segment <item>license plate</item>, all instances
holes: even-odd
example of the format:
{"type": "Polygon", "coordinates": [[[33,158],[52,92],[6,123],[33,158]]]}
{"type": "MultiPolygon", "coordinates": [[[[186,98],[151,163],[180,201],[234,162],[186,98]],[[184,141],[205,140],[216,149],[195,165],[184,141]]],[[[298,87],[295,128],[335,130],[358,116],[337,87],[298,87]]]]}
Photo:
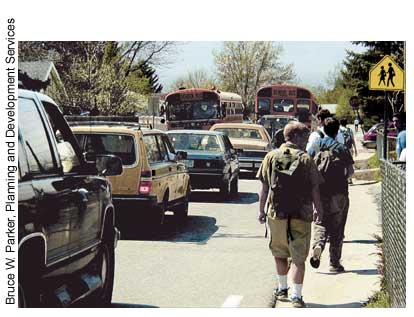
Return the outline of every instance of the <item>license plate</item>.
{"type": "Polygon", "coordinates": [[[183,161],[183,162],[186,166],[190,168],[194,167],[194,160],[187,160],[183,161]]]}
{"type": "Polygon", "coordinates": [[[240,167],[251,167],[254,165],[252,163],[242,162],[239,163],[240,167]]]}

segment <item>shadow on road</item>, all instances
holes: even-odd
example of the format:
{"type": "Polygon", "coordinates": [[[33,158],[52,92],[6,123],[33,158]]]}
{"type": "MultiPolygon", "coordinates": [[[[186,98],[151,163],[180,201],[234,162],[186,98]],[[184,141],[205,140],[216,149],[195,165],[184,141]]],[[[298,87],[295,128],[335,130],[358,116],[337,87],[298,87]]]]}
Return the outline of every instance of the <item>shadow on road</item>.
{"type": "Polygon", "coordinates": [[[259,195],[256,193],[244,192],[240,192],[237,197],[232,197],[228,199],[224,200],[219,197],[219,193],[214,191],[192,191],[190,198],[190,202],[196,202],[207,203],[211,202],[215,203],[238,204],[251,204],[255,203],[259,201],[259,195]]]}
{"type": "Polygon", "coordinates": [[[142,223],[138,220],[134,223],[130,221],[128,224],[121,225],[121,240],[143,240],[158,241],[181,242],[207,243],[207,242],[218,229],[215,218],[203,216],[188,216],[186,223],[177,223],[176,219],[171,215],[165,215],[164,222],[161,226],[152,225],[147,221],[142,220],[142,223]]]}
{"type": "Polygon", "coordinates": [[[345,274],[350,273],[354,273],[360,275],[377,275],[378,273],[377,269],[357,269],[355,270],[346,270],[343,272],[338,273],[334,272],[317,272],[317,274],[330,275],[345,274]]]}
{"type": "Polygon", "coordinates": [[[325,305],[314,303],[309,303],[307,302],[306,304],[307,308],[361,308],[362,306],[363,305],[359,302],[354,302],[339,304],[335,304],[325,305]]]}
{"type": "Polygon", "coordinates": [[[154,306],[142,304],[138,304],[120,303],[112,303],[111,306],[111,308],[159,308],[158,306],[154,306]]]}
{"type": "Polygon", "coordinates": [[[343,243],[348,243],[365,244],[375,244],[379,242],[376,240],[344,240],[343,243]]]}
{"type": "Polygon", "coordinates": [[[254,180],[256,179],[256,174],[258,173],[254,172],[255,173],[240,172],[239,174],[239,178],[241,179],[254,180]]]}

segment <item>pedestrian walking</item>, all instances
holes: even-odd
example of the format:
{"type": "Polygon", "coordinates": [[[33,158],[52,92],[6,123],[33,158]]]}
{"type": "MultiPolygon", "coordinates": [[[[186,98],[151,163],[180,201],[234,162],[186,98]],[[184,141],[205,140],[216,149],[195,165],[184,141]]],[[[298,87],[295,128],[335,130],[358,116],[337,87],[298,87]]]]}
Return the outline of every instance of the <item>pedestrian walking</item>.
{"type": "MultiPolygon", "coordinates": [[[[318,141],[322,138],[326,136],[325,132],[324,131],[324,122],[327,118],[332,117],[331,112],[327,109],[321,109],[316,115],[316,117],[318,121],[318,128],[310,134],[308,142],[306,146],[306,151],[309,152],[310,148],[312,148],[313,147],[316,152],[320,149],[317,148],[318,144],[318,141]]],[[[344,140],[342,134],[337,134],[337,141],[343,144],[344,144],[344,140]]]]}
{"type": "Polygon", "coordinates": [[[358,132],[359,120],[358,118],[355,118],[354,122],[355,132],[358,132]]]}
{"type": "Polygon", "coordinates": [[[350,153],[346,146],[340,143],[335,140],[339,127],[339,121],[333,118],[328,118],[325,121],[324,129],[327,136],[319,141],[319,152],[315,152],[312,147],[309,153],[311,157],[314,157],[315,162],[324,179],[324,183],[320,185],[320,194],[324,213],[321,221],[314,224],[314,238],[312,255],[310,259],[312,267],[317,268],[319,267],[321,255],[325,248],[328,235],[330,240],[329,255],[330,253],[330,271],[339,273],[345,271],[341,262],[344,233],[349,206],[348,180],[352,175],[354,171],[353,166],[354,162],[350,153]]]}
{"type": "Polygon", "coordinates": [[[357,156],[357,151],[355,139],[354,135],[352,131],[347,125],[348,123],[346,118],[341,118],[339,122],[340,122],[339,132],[342,133],[344,139],[344,143],[353,156],[357,156]]]}
{"type": "Polygon", "coordinates": [[[306,306],[303,300],[302,291],[305,269],[305,262],[309,252],[311,235],[311,223],[314,218],[320,223],[323,214],[319,191],[319,186],[323,180],[314,162],[304,150],[308,139],[309,129],[303,124],[299,122],[291,122],[285,126],[284,131],[285,142],[279,148],[268,153],[264,159],[257,175],[262,184],[258,217],[259,223],[265,223],[267,217],[267,223],[270,230],[271,238],[269,246],[275,261],[277,277],[277,284],[274,290],[274,294],[277,299],[288,297],[288,273],[291,267],[292,281],[291,302],[293,307],[301,308],[306,306]],[[291,257],[291,265],[287,261],[291,257]]]}

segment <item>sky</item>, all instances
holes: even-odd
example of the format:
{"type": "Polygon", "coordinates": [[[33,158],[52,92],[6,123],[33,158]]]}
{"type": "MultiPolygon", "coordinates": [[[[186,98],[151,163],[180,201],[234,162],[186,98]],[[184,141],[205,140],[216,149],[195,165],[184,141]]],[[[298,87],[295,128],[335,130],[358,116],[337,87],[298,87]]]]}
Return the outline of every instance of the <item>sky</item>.
{"type": "MultiPolygon", "coordinates": [[[[293,63],[298,82],[312,86],[322,85],[326,86],[326,81],[330,72],[334,71],[346,56],[346,49],[359,52],[363,51],[364,47],[354,45],[349,42],[318,41],[297,42],[291,41],[289,42],[276,42],[281,44],[284,50],[281,56],[281,62],[285,64],[293,63]]],[[[173,81],[179,77],[184,76],[189,72],[201,68],[214,74],[214,67],[213,50],[220,50],[222,46],[223,42],[215,42],[199,41],[197,42],[187,42],[180,44],[177,50],[177,54],[171,57],[171,63],[167,66],[157,67],[157,73],[161,83],[164,87],[164,92],[168,92],[173,81]]]]}

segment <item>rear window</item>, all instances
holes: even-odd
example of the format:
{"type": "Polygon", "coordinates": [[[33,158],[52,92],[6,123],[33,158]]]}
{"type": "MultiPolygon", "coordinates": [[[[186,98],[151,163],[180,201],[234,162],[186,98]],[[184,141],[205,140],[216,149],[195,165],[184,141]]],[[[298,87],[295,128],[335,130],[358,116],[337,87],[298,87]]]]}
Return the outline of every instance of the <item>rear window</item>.
{"type": "Polygon", "coordinates": [[[221,152],[222,150],[219,139],[216,135],[194,134],[182,133],[184,134],[174,133],[170,133],[169,136],[176,150],[182,150],[186,151],[186,150],[214,152],[221,152]]]}
{"type": "Polygon", "coordinates": [[[130,135],[116,134],[85,134],[75,133],[79,143],[82,147],[85,152],[92,154],[112,154],[117,156],[121,158],[123,165],[133,165],[136,161],[136,154],[134,138],[130,135]]]}
{"type": "Polygon", "coordinates": [[[214,130],[220,132],[221,132],[231,138],[243,138],[261,140],[262,138],[259,131],[255,129],[251,129],[233,128],[218,128],[214,130]]]}

